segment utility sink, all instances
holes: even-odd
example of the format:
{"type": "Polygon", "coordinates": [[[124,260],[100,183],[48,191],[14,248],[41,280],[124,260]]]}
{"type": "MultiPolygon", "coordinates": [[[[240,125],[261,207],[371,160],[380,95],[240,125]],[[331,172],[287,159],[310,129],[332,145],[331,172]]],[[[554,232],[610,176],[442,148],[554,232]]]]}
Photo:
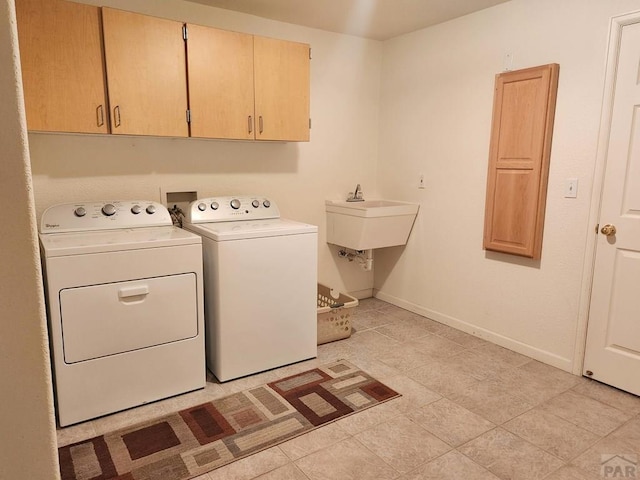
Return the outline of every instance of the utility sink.
{"type": "Polygon", "coordinates": [[[419,208],[418,204],[397,201],[383,200],[373,200],[353,202],[326,200],[327,228],[327,242],[355,250],[365,250],[402,245],[406,244],[419,208]]]}

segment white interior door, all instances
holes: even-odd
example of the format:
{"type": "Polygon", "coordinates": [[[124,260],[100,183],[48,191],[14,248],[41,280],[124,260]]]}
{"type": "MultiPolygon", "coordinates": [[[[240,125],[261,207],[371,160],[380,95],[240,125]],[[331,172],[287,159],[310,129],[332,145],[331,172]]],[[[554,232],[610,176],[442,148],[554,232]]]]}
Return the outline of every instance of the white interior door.
{"type": "Polygon", "coordinates": [[[604,179],[597,244],[584,366],[584,373],[592,378],[633,393],[640,395],[640,22],[623,26],[620,39],[604,179]]]}

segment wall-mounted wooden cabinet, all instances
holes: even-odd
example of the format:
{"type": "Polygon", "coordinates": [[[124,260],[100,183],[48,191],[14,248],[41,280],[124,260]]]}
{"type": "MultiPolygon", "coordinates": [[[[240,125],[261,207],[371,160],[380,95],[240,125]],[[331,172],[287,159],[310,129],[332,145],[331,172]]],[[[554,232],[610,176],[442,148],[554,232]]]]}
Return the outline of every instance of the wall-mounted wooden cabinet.
{"type": "Polygon", "coordinates": [[[541,255],[549,165],[559,70],[559,64],[550,64],[538,67],[503,73],[496,76],[485,213],[484,249],[539,259],[541,255]]]}
{"type": "Polygon", "coordinates": [[[111,134],[150,135],[188,137],[186,62],[182,23],[109,8],[102,8],[105,54],[111,115],[111,134]]]}
{"type": "Polygon", "coordinates": [[[309,114],[310,54],[309,45],[261,37],[254,37],[255,110],[258,123],[256,130],[256,139],[265,140],[300,141],[309,141],[309,114]]]}
{"type": "Polygon", "coordinates": [[[226,31],[189,24],[187,41],[188,63],[189,98],[191,117],[191,136],[199,137],[293,141],[309,141],[309,93],[310,45],[226,31]]]}
{"type": "Polygon", "coordinates": [[[108,112],[99,8],[72,2],[45,0],[16,0],[16,8],[23,80],[28,130],[89,133],[108,133],[108,112]]]}
{"type": "Polygon", "coordinates": [[[123,134],[256,140],[309,141],[310,50],[308,45],[193,25],[189,25],[186,46],[183,34],[184,23],[108,8],[99,8],[62,0],[16,0],[29,130],[123,134]]]}
{"type": "Polygon", "coordinates": [[[254,139],[253,35],[226,31],[189,24],[187,45],[188,61],[189,96],[191,118],[191,136],[198,137],[233,139],[254,139]]]}

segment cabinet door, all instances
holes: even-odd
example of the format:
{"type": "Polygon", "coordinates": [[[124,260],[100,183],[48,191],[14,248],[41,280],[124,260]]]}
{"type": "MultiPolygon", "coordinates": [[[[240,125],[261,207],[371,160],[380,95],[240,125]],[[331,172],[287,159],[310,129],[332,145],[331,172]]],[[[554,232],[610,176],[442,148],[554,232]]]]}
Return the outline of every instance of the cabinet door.
{"type": "Polygon", "coordinates": [[[189,106],[191,114],[191,136],[196,137],[241,139],[254,139],[253,37],[251,35],[226,31],[195,25],[188,25],[187,55],[188,59],[189,106]]]}
{"type": "Polygon", "coordinates": [[[309,45],[254,36],[254,45],[255,112],[258,119],[256,130],[256,140],[309,141],[309,111],[310,65],[309,45]]]}
{"type": "Polygon", "coordinates": [[[485,249],[539,259],[541,255],[547,186],[559,68],[556,63],[537,67],[500,74],[496,77],[492,131],[486,196],[484,243],[485,249]]]}
{"type": "Polygon", "coordinates": [[[58,0],[16,0],[16,9],[28,130],[97,133],[108,133],[107,110],[99,7],[58,0]]]}
{"type": "Polygon", "coordinates": [[[187,105],[186,64],[182,23],[103,7],[104,41],[111,115],[111,132],[115,134],[155,135],[184,137],[188,136],[188,125],[186,115],[187,105]]]}

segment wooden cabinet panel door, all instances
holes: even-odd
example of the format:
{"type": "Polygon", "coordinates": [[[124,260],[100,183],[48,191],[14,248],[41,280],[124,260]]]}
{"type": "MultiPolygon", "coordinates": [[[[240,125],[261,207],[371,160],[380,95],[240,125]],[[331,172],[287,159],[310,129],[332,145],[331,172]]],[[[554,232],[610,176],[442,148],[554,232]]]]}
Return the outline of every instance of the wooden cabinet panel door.
{"type": "Polygon", "coordinates": [[[257,117],[256,140],[309,141],[309,107],[310,73],[309,45],[255,36],[254,41],[255,113],[257,117]]]}
{"type": "Polygon", "coordinates": [[[108,133],[107,110],[99,7],[58,0],[16,0],[16,9],[28,130],[100,133],[108,133]]]}
{"type": "Polygon", "coordinates": [[[196,137],[241,139],[254,139],[254,95],[253,72],[253,36],[244,34],[189,24],[188,29],[187,51],[188,63],[189,105],[191,116],[191,136],[196,137]]]}
{"type": "Polygon", "coordinates": [[[539,259],[541,255],[548,174],[559,67],[556,63],[543,66],[499,74],[496,81],[485,212],[484,249],[539,259]]]}
{"type": "Polygon", "coordinates": [[[151,135],[184,137],[188,136],[188,125],[186,116],[187,106],[186,63],[182,23],[109,8],[102,8],[108,85],[111,111],[111,133],[118,134],[151,135]]]}

